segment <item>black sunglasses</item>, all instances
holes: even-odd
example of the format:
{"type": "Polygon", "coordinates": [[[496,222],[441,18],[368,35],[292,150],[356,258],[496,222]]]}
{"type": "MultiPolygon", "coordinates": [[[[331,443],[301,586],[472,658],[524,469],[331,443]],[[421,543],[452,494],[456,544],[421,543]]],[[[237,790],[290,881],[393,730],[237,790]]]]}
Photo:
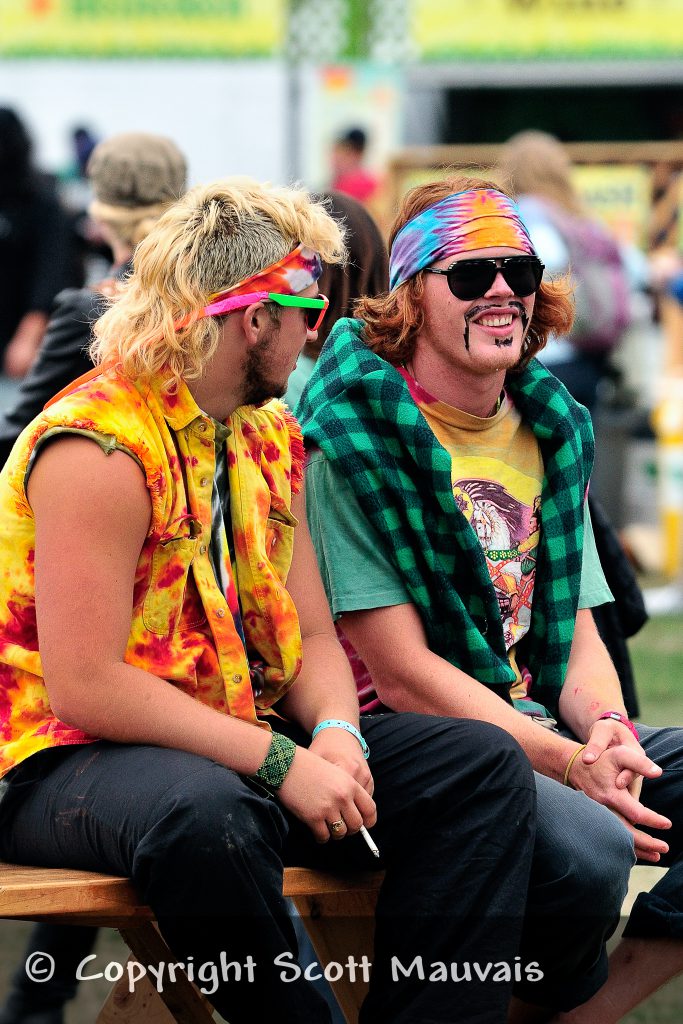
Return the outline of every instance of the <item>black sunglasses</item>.
{"type": "Polygon", "coordinates": [[[427,272],[446,276],[450,290],[454,296],[461,300],[470,300],[482,297],[490,289],[499,271],[503,276],[504,280],[518,297],[527,297],[539,288],[543,275],[544,265],[537,256],[511,256],[498,258],[480,258],[458,261],[446,269],[425,268],[427,272]]]}

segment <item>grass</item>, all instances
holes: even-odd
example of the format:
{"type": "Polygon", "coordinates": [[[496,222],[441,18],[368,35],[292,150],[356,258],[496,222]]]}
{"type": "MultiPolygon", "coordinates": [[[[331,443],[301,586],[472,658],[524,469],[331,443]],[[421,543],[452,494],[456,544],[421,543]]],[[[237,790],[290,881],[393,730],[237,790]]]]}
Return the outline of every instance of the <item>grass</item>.
{"type": "MultiPolygon", "coordinates": [[[[665,615],[652,619],[630,643],[643,721],[653,725],[683,725],[683,615],[665,615]]],[[[627,1024],[680,1024],[683,1017],[683,976],[654,995],[642,1006],[623,1019],[627,1024]]],[[[30,926],[22,922],[0,922],[0,1002],[4,997],[9,979],[22,954],[30,926]]],[[[102,979],[81,983],[76,1000],[67,1007],[66,1024],[92,1024],[109,990],[109,982],[102,979]]],[[[96,949],[98,970],[110,961],[125,962],[127,951],[116,933],[106,930],[100,933],[96,949]]],[[[657,871],[639,867],[634,873],[633,895],[636,887],[648,887],[657,871]]]]}
{"type": "Polygon", "coordinates": [[[651,725],[683,725],[683,615],[664,615],[651,619],[636,637],[632,638],[629,644],[641,707],[641,719],[651,725]]]}

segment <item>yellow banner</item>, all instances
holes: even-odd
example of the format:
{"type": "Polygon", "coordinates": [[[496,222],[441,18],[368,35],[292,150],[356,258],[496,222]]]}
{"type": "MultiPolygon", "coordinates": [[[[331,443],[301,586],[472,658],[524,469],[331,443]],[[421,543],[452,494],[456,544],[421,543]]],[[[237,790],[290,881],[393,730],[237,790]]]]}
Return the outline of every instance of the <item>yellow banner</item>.
{"type": "MultiPolygon", "coordinates": [[[[606,165],[576,165],[572,169],[573,181],[586,207],[596,218],[604,223],[622,243],[647,249],[652,197],[652,173],[650,168],[642,164],[606,165]]],[[[404,169],[397,180],[397,193],[400,197],[410,188],[452,175],[454,171],[453,167],[442,166],[404,169]]],[[[496,181],[496,169],[486,166],[463,167],[458,164],[457,173],[470,177],[476,177],[496,181]]]]}
{"type": "Polygon", "coordinates": [[[652,187],[650,169],[642,165],[607,166],[603,165],[584,165],[573,168],[572,175],[577,188],[588,208],[611,229],[613,233],[621,242],[641,246],[646,246],[650,211],[652,187]]]}
{"type": "Polygon", "coordinates": [[[269,56],[281,50],[285,34],[285,0],[0,0],[0,56],[144,56],[269,56]]]}
{"type": "Polygon", "coordinates": [[[683,0],[537,0],[426,0],[412,0],[413,34],[420,57],[433,59],[458,57],[476,59],[672,57],[683,55],[683,0]]]}

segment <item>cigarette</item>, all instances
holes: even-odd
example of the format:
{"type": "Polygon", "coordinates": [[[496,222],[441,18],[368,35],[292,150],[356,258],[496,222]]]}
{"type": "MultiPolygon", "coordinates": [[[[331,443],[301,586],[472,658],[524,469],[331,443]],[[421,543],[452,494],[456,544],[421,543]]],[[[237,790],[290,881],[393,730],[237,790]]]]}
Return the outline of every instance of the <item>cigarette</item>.
{"type": "Polygon", "coordinates": [[[380,852],[365,826],[360,826],[360,833],[365,841],[370,850],[375,857],[378,858],[380,857],[380,852]]]}

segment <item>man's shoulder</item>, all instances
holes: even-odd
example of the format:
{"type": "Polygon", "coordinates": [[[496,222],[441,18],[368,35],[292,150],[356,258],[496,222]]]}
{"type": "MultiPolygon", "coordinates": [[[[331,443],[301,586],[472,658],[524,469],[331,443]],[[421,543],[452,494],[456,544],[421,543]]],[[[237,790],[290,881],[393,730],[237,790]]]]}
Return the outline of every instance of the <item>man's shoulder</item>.
{"type": "Polygon", "coordinates": [[[143,390],[136,387],[135,383],[114,370],[101,370],[86,374],[84,379],[78,379],[44,410],[39,419],[43,419],[47,425],[60,424],[73,424],[98,429],[104,425],[112,428],[112,432],[138,432],[140,420],[149,418],[149,409],[143,390]]]}

